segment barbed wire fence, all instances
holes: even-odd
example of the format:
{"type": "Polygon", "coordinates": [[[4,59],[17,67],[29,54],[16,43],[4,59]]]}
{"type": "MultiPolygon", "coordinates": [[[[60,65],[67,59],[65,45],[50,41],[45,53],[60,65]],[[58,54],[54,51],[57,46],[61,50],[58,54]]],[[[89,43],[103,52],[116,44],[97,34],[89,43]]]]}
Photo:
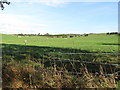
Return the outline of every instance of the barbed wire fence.
{"type": "MultiPolygon", "coordinates": [[[[16,58],[20,57],[19,58],[19,59],[23,57],[24,57],[24,60],[29,63],[28,67],[28,71],[34,70],[38,71],[33,74],[34,75],[29,74],[30,85],[31,87],[34,81],[35,84],[38,80],[38,76],[37,78],[36,75],[42,75],[43,82],[44,81],[45,81],[47,76],[49,79],[49,75],[58,75],[64,74],[73,75],[77,77],[79,77],[83,75],[83,72],[81,71],[89,71],[87,72],[93,75],[100,74],[101,72],[101,71],[105,73],[101,73],[105,76],[110,76],[120,71],[120,64],[118,63],[115,64],[105,63],[96,62],[95,60],[91,61],[92,60],[81,60],[84,58],[88,56],[89,58],[91,55],[95,55],[95,58],[101,58],[101,55],[108,55],[119,56],[120,54],[120,53],[53,53],[55,52],[50,53],[46,53],[38,54],[37,52],[33,52],[27,51],[29,52],[18,51],[14,51],[14,53],[12,53],[10,52],[12,51],[2,51],[3,55],[6,54],[11,54],[11,57],[16,58]],[[25,56],[20,56],[21,54],[25,56]],[[15,55],[18,54],[18,56],[15,55]],[[75,58],[78,57],[80,58],[75,58]],[[82,56],[83,54],[83,58],[82,56]]],[[[7,62],[7,58],[3,58],[6,60],[7,62]]],[[[20,60],[19,62],[21,62],[20,60]]],[[[118,74],[117,76],[119,76],[118,74]]],[[[74,83],[76,83],[75,81],[74,83]]]]}
{"type": "MultiPolygon", "coordinates": [[[[39,64],[40,62],[42,66],[43,64],[43,68],[47,68],[45,72],[44,71],[43,76],[47,74],[45,73],[48,72],[50,73],[46,75],[50,76],[48,75],[52,73],[54,74],[52,75],[56,75],[56,73],[62,73],[66,74],[65,73],[70,75],[74,75],[78,77],[82,76],[83,75],[82,70],[84,67],[88,72],[89,73],[93,75],[100,74],[102,73],[102,75],[107,76],[111,76],[115,74],[120,71],[120,64],[111,64],[107,63],[93,62],[87,61],[77,60],[73,58],[74,59],[64,59],[64,57],[59,56],[62,55],[70,55],[72,56],[77,54],[78,55],[90,55],[97,54],[99,53],[46,53],[42,56],[44,57],[41,59],[39,59],[39,64]],[[44,55],[47,55],[45,54],[56,55],[56,57],[52,58],[52,56],[46,59],[46,57],[44,55]]],[[[120,53],[101,53],[99,54],[105,55],[118,55],[119,57],[120,53]]],[[[38,73],[41,73],[41,69],[42,68],[36,67],[33,66],[33,67],[35,70],[39,70],[40,72],[38,73]]],[[[36,80],[34,76],[33,80],[34,78],[34,82],[36,80]]],[[[119,77],[120,77],[120,75],[116,75],[119,77]]]]}
{"type": "MultiPolygon", "coordinates": [[[[38,61],[46,67],[48,66],[49,67],[54,66],[61,67],[65,67],[68,63],[68,67],[69,65],[72,69],[73,68],[75,69],[72,71],[76,71],[76,73],[80,71],[75,68],[76,66],[77,68],[77,63],[80,68],[81,64],[88,65],[90,64],[91,67],[92,65],[98,68],[99,70],[98,66],[103,65],[101,66],[105,66],[103,67],[107,66],[109,67],[109,69],[113,67],[114,67],[114,68],[119,66],[119,64],[115,64],[103,63],[98,62],[86,61],[84,59],[84,61],[72,58],[73,59],[63,59],[65,58],[60,56],[65,55],[72,55],[70,56],[76,55],[80,56],[81,55],[86,55],[86,58],[88,54],[89,55],[97,54],[99,58],[99,55],[115,55],[119,56],[120,54],[120,53],[47,53],[43,54],[42,59],[40,58],[36,61],[38,61]],[[50,56],[52,57],[47,57],[46,59],[46,56],[48,54],[53,55],[57,55],[54,57],[50,56]]],[[[33,56],[34,57],[32,54],[33,53],[27,52],[14,51],[14,53],[19,53],[19,54],[24,53],[25,55],[25,52],[28,56],[28,53],[30,57],[32,57],[33,56]]],[[[9,51],[5,51],[5,53],[8,52],[6,53],[11,53],[9,51]]],[[[115,73],[115,71],[114,69],[111,73],[113,73],[114,70],[115,73]]],[[[14,55],[14,54],[10,56],[13,56],[14,58],[14,55]]],[[[32,59],[34,61],[32,58],[29,59],[32,59]]],[[[92,69],[94,69],[93,67],[92,69]]]]}

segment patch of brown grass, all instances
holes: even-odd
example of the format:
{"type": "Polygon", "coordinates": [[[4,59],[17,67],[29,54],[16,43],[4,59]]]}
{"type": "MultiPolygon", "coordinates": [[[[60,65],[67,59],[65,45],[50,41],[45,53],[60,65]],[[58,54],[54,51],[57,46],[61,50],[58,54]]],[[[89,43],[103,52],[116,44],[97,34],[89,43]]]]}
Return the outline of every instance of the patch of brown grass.
{"type": "Polygon", "coordinates": [[[13,63],[11,64],[3,64],[3,88],[116,88],[116,84],[115,80],[113,76],[104,76],[103,73],[105,72],[103,72],[99,74],[94,75],[88,72],[87,68],[85,67],[81,69],[81,72],[84,74],[81,76],[77,75],[73,75],[67,72],[61,71],[63,72],[61,72],[54,67],[51,69],[47,69],[43,67],[40,67],[40,66],[36,69],[33,67],[29,65],[30,66],[26,66],[23,64],[18,63],[18,64],[13,63]]]}

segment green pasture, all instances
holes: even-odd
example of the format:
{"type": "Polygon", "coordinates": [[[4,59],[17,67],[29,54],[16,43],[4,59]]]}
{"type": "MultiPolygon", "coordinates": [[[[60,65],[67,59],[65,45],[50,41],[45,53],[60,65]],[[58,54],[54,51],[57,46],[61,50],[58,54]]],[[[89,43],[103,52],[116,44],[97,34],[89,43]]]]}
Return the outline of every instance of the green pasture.
{"type": "MultiPolygon", "coordinates": [[[[100,52],[118,53],[118,35],[90,35],[85,37],[85,36],[69,38],[46,37],[44,36],[26,36],[8,35],[4,35],[6,34],[2,35],[2,58],[3,62],[7,62],[6,61],[10,62],[14,60],[17,62],[26,63],[30,60],[32,65],[38,65],[35,63],[42,62],[45,67],[51,67],[51,66],[54,62],[56,59],[56,65],[62,67],[61,65],[64,65],[70,69],[71,70],[70,62],[63,62],[66,61],[72,61],[77,60],[81,62],[85,61],[92,62],[96,62],[107,63],[116,64],[120,63],[120,61],[117,54],[101,54],[100,52]],[[83,54],[64,54],[66,53],[85,53],[83,54]],[[91,52],[96,52],[98,53],[90,54],[84,54],[87,53],[93,53],[91,52]],[[26,43],[24,42],[27,41],[26,43]],[[59,60],[61,61],[58,61],[59,60]],[[61,63],[62,61],[62,64],[61,63]]],[[[76,68],[80,66],[80,63],[75,63],[76,67],[76,68]]],[[[93,68],[90,64],[90,67],[88,66],[91,70],[91,67],[93,69],[93,68]]],[[[94,68],[95,69],[95,72],[97,68],[94,68]]],[[[78,71],[80,71],[79,68],[78,71]]],[[[93,72],[94,70],[92,70],[93,72]]]]}
{"type": "MultiPolygon", "coordinates": [[[[100,63],[104,63],[106,65],[102,65],[104,74],[111,74],[115,72],[119,71],[120,64],[120,60],[118,55],[115,53],[118,53],[118,47],[119,45],[118,40],[119,36],[117,35],[93,34],[95,35],[84,36],[69,38],[63,38],[39,36],[22,36],[12,35],[2,34],[0,37],[2,37],[2,42],[0,42],[1,43],[2,51],[2,61],[3,71],[6,75],[10,75],[11,73],[11,69],[9,72],[9,68],[3,68],[9,66],[14,65],[13,67],[17,66],[19,67],[19,65],[28,70],[32,70],[30,72],[33,70],[37,72],[30,74],[37,78],[35,79],[37,80],[41,80],[39,79],[44,77],[40,76],[44,69],[46,71],[54,72],[53,69],[56,70],[62,70],[63,72],[67,72],[71,73],[74,72],[81,73],[81,69],[84,65],[86,66],[89,73],[93,73],[97,72],[100,73],[100,63]],[[112,53],[114,54],[109,54],[105,53],[103,54],[98,52],[108,52],[112,53]],[[93,52],[97,52],[97,53],[90,54],[86,54],[86,53],[90,53],[93,52]],[[108,64],[115,64],[112,66],[106,64],[108,64]],[[84,63],[86,62],[94,62],[92,63],[84,63]],[[56,66],[56,69],[54,69],[54,66],[56,66]],[[33,67],[29,69],[27,67],[33,67]],[[38,75],[41,77],[37,77],[38,75]],[[80,54],[83,53],[85,54],[80,54]]],[[[26,75],[27,74],[23,72],[22,68],[20,73],[22,72],[25,77],[26,75]]],[[[23,74],[16,74],[14,75],[18,75],[17,78],[18,78],[23,74]]],[[[73,77],[78,77],[78,75],[73,75],[73,77]]],[[[25,81],[24,79],[19,78],[23,81],[25,81]]],[[[4,79],[8,82],[7,78],[4,79]]],[[[20,69],[20,68],[18,68],[18,73],[20,69]]],[[[118,83],[117,85],[118,89],[119,87],[118,83]]],[[[104,83],[104,84],[108,85],[105,83],[104,83]]],[[[55,76],[53,73],[52,74],[55,76]]]]}
{"type": "Polygon", "coordinates": [[[55,38],[50,37],[38,36],[22,36],[12,35],[2,34],[2,44],[12,44],[21,45],[25,45],[25,40],[27,40],[26,45],[29,46],[40,46],[51,47],[66,48],[77,49],[82,50],[86,50],[92,52],[109,52],[116,53],[118,52],[118,48],[119,44],[118,39],[120,36],[116,35],[104,35],[106,34],[97,35],[97,34],[86,36],[87,37],[83,36],[79,37],[67,38],[61,38],[53,37],[55,38]]]}

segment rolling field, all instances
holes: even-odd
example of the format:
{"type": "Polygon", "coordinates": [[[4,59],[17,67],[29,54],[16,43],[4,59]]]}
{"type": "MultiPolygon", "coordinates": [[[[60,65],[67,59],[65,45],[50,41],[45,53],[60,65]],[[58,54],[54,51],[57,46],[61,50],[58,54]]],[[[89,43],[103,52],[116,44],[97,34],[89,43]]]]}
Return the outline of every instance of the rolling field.
{"type": "Polygon", "coordinates": [[[97,62],[116,63],[120,63],[120,61],[117,54],[113,54],[115,53],[119,53],[119,48],[118,35],[106,35],[102,34],[96,35],[98,34],[90,35],[85,37],[85,36],[70,38],[59,38],[53,37],[55,38],[50,37],[40,36],[26,36],[8,35],[4,35],[6,34],[2,35],[2,42],[3,60],[4,58],[9,60],[12,57],[10,56],[14,56],[14,59],[18,61],[18,60],[22,60],[24,61],[28,55],[29,53],[30,55],[30,56],[38,61],[40,60],[38,59],[46,59],[47,62],[49,58],[50,59],[52,60],[56,59],[60,59],[63,60],[67,59],[74,60],[72,59],[83,61],[93,61],[97,62]],[[63,53],[84,53],[82,54],[65,54],[63,53]],[[102,53],[114,53],[112,54],[106,54],[102,55],[102,53]],[[95,54],[83,54],[85,53],[97,53],[95,54]]]}
{"type": "Polygon", "coordinates": [[[119,49],[118,51],[118,46],[119,44],[118,39],[120,36],[116,35],[90,35],[86,37],[82,36],[81,37],[67,38],[53,38],[49,37],[35,36],[25,36],[9,35],[2,35],[2,43],[5,44],[12,44],[21,45],[25,45],[25,40],[27,40],[26,45],[27,46],[44,46],[51,47],[66,48],[77,49],[82,50],[86,50],[92,52],[105,52],[118,53],[119,49]]]}
{"type": "Polygon", "coordinates": [[[116,79],[112,74],[118,71],[119,71],[120,64],[120,60],[117,53],[119,53],[118,47],[119,45],[118,40],[119,36],[117,35],[93,35],[69,38],[56,38],[41,36],[22,36],[12,35],[2,34],[2,43],[1,41],[2,47],[2,60],[3,88],[78,88],[115,88],[117,87],[118,79],[116,81],[116,79]],[[69,54],[71,53],[84,53],[82,54],[69,54]],[[84,54],[86,53],[94,53],[92,54],[84,54]],[[110,77],[105,75],[110,74],[110,77]],[[111,54],[106,54],[108,53],[113,53],[111,54]],[[85,63],[87,62],[92,62],[90,63],[85,63]],[[110,64],[115,64],[113,65],[110,64]]]}

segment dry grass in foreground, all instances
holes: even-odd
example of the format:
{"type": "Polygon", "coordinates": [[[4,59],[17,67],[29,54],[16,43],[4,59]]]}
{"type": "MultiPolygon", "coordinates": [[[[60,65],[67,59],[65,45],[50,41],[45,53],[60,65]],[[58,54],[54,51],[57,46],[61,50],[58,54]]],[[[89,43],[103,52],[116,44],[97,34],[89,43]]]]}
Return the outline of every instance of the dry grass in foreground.
{"type": "Polygon", "coordinates": [[[47,69],[42,66],[37,67],[37,70],[36,68],[29,65],[30,66],[25,66],[24,64],[12,63],[10,64],[3,64],[3,88],[116,88],[116,83],[114,76],[104,76],[102,71],[102,69],[100,74],[98,74],[94,75],[89,73],[86,67],[82,68],[81,71],[84,74],[82,75],[72,75],[64,70],[63,71],[65,72],[60,72],[60,71],[56,69],[56,67],[51,68],[47,69]]]}

